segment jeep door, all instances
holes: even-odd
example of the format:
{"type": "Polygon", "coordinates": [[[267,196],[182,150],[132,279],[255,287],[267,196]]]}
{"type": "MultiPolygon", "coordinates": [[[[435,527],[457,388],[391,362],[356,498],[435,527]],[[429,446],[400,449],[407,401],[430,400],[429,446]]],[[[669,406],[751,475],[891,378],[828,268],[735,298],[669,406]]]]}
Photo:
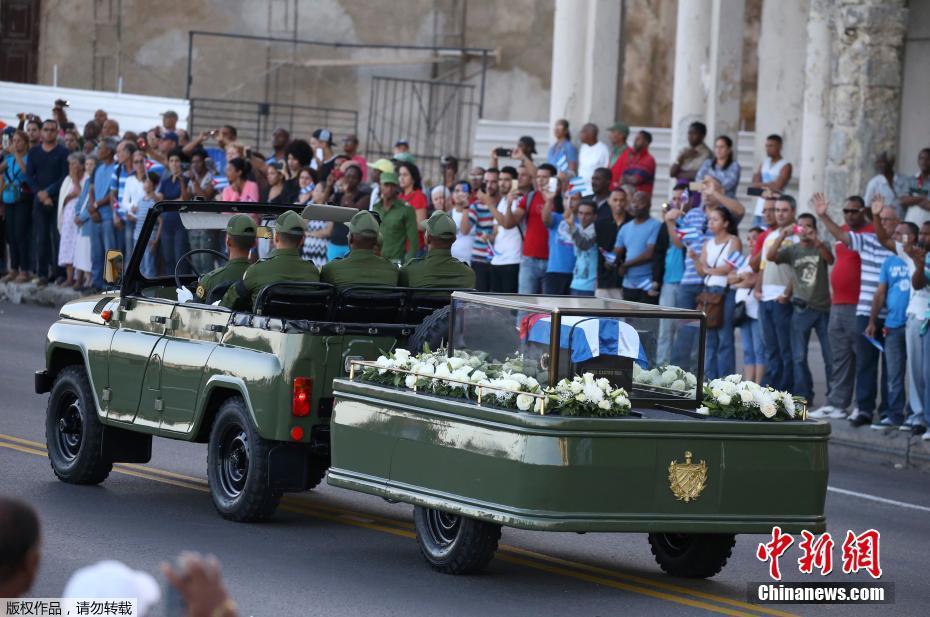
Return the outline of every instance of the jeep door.
{"type": "Polygon", "coordinates": [[[163,432],[186,433],[190,431],[194,421],[199,392],[202,386],[204,370],[210,356],[222,339],[232,314],[229,309],[190,302],[176,305],[172,318],[173,329],[166,333],[166,343],[162,365],[160,386],[162,399],[161,428],[163,432]]]}
{"type": "Polygon", "coordinates": [[[124,422],[133,422],[139,409],[141,391],[148,364],[157,344],[161,340],[169,326],[175,302],[167,299],[138,296],[129,296],[122,299],[116,311],[117,329],[110,343],[108,381],[102,402],[106,407],[108,419],[124,422]]]}

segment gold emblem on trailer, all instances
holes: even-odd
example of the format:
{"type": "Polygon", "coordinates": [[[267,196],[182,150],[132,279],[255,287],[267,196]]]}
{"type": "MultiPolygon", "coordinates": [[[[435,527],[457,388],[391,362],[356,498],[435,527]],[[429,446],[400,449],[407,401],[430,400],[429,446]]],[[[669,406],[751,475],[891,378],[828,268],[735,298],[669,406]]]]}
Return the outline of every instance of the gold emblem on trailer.
{"type": "Polygon", "coordinates": [[[669,477],[670,488],[677,500],[687,502],[695,500],[699,497],[705,487],[707,476],[707,465],[703,459],[698,463],[692,463],[692,455],[691,451],[685,451],[685,463],[680,463],[674,460],[669,465],[669,477]]]}

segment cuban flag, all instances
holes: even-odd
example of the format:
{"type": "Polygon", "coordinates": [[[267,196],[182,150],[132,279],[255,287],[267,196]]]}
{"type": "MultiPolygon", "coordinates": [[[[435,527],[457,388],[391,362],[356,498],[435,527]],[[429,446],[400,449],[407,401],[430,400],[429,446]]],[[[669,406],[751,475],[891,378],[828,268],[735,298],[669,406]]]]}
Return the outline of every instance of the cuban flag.
{"type": "Polygon", "coordinates": [[[146,172],[154,172],[160,176],[164,176],[165,166],[147,157],[144,162],[146,172]]]}
{"type": "Polygon", "coordinates": [[[738,270],[747,264],[748,258],[744,255],[737,251],[733,251],[729,256],[725,258],[725,262],[736,270],[738,270]]]}
{"type": "Polygon", "coordinates": [[[607,250],[603,248],[599,248],[599,251],[606,263],[610,263],[611,264],[615,263],[617,257],[615,253],[611,251],[607,251],[607,250]]]}
{"type": "Polygon", "coordinates": [[[694,243],[702,239],[702,235],[700,230],[694,227],[681,227],[676,229],[676,233],[678,234],[680,240],[686,244],[694,243]]]}
{"type": "MultiPolygon", "coordinates": [[[[616,319],[579,316],[563,316],[561,320],[560,335],[560,348],[571,350],[571,361],[577,364],[598,356],[607,355],[627,357],[631,358],[643,368],[648,368],[648,361],[638,333],[630,324],[616,319]]],[[[550,341],[551,327],[551,317],[547,315],[532,322],[528,329],[527,339],[532,342],[548,345],[550,341]]]]}
{"type": "Polygon", "coordinates": [[[567,156],[563,152],[556,161],[556,168],[558,172],[564,172],[568,170],[568,163],[567,156]]]}

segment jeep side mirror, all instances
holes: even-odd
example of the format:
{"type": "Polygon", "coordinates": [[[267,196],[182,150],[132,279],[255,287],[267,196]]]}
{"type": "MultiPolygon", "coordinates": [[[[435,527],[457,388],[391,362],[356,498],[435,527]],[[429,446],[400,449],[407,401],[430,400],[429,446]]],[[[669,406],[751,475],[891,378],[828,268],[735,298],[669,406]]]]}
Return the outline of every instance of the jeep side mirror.
{"type": "Polygon", "coordinates": [[[108,250],[106,256],[104,278],[106,282],[112,285],[118,285],[122,277],[123,267],[123,255],[121,251],[115,250],[108,250]]]}

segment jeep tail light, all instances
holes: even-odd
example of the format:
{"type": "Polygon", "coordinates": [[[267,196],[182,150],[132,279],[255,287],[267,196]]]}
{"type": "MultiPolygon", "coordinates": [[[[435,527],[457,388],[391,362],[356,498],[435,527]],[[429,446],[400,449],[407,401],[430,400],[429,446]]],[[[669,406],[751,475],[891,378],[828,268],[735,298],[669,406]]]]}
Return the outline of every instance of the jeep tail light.
{"type": "Polygon", "coordinates": [[[304,377],[297,377],[294,381],[293,387],[292,416],[302,417],[309,415],[311,410],[312,390],[312,378],[304,377]]]}

